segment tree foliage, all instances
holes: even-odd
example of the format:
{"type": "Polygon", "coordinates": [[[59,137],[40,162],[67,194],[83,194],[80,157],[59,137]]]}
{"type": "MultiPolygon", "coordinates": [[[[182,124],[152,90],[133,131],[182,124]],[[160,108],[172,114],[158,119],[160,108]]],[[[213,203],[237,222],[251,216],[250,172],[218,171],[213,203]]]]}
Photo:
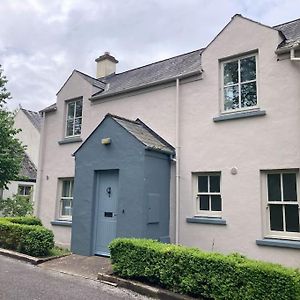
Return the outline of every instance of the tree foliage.
{"type": "Polygon", "coordinates": [[[24,148],[21,143],[17,138],[16,135],[19,131],[13,127],[14,123],[14,118],[13,114],[6,109],[5,105],[8,99],[10,99],[10,94],[7,90],[5,86],[7,82],[6,78],[3,74],[3,71],[0,64],[0,188],[7,188],[7,184],[12,180],[17,179],[18,175],[20,169],[24,151],[24,148]]]}

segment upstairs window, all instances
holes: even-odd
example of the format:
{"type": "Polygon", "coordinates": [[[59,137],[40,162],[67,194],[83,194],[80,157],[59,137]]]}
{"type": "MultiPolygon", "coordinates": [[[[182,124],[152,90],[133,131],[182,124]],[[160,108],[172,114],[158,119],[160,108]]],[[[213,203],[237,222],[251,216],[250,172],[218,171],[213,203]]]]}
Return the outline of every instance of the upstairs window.
{"type": "Polygon", "coordinates": [[[244,110],[245,109],[257,106],[257,55],[251,55],[244,57],[240,58],[222,62],[222,84],[223,106],[223,110],[226,111],[244,110]]]}
{"type": "Polygon", "coordinates": [[[67,109],[66,130],[66,137],[68,137],[77,136],[81,134],[82,116],[82,99],[78,99],[76,100],[67,102],[67,109]]]}
{"type": "Polygon", "coordinates": [[[220,188],[220,173],[210,173],[208,174],[198,174],[197,177],[197,215],[201,216],[216,217],[221,217],[222,205],[221,193],[220,188]]]}

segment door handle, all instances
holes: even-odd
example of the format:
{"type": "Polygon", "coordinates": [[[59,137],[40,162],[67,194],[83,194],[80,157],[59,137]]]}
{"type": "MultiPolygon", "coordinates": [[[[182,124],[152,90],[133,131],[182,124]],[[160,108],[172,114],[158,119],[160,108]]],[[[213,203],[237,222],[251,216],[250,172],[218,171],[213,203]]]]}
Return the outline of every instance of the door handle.
{"type": "Polygon", "coordinates": [[[113,216],[117,216],[119,214],[117,213],[113,213],[113,216]]]}

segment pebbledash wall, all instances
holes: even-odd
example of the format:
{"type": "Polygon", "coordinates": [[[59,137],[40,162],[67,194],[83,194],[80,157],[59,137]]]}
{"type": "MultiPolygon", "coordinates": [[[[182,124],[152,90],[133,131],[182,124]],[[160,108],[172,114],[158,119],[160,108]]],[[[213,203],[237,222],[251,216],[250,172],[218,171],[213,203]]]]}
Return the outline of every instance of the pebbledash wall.
{"type": "MultiPolygon", "coordinates": [[[[299,136],[300,116],[300,63],[280,58],[274,53],[283,38],[278,31],[237,15],[207,47],[202,54],[202,75],[186,81],[181,80],[179,87],[179,144],[180,166],[178,242],[185,245],[196,247],[209,251],[219,251],[224,253],[239,252],[252,258],[270,261],[296,267],[300,267],[299,250],[300,240],[288,242],[276,238],[263,244],[266,233],[266,206],[263,198],[263,190],[265,183],[264,170],[299,170],[300,160],[300,140],[299,136]],[[221,112],[220,64],[223,59],[242,56],[249,53],[257,53],[258,108],[241,114],[226,114],[221,112]],[[197,217],[195,182],[197,174],[217,172],[221,175],[222,212],[219,221],[197,217]],[[271,245],[273,240],[273,246],[263,246],[259,244],[271,245]]],[[[83,96],[83,118],[81,139],[84,140],[100,122],[108,112],[131,119],[139,118],[174,147],[176,139],[176,89],[175,82],[135,93],[121,95],[92,102],[88,100],[95,91],[94,87],[74,72],[57,95],[57,110],[45,113],[39,176],[39,189],[37,213],[46,226],[54,230],[56,242],[66,246],[70,246],[71,228],[67,222],[52,222],[57,219],[58,203],[58,178],[74,177],[74,159],[71,155],[79,147],[81,142],[58,144],[64,135],[66,100],[83,96]]],[[[170,215],[170,241],[175,242],[175,178],[173,165],[171,180],[170,215]]]]}

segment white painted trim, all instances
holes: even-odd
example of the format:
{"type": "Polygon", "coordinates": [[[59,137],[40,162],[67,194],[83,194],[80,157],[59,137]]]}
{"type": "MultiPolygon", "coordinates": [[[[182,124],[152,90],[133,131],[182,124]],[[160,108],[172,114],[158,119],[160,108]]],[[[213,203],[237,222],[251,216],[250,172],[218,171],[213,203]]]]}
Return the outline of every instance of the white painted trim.
{"type": "MultiPolygon", "coordinates": [[[[273,204],[282,205],[283,213],[283,223],[284,231],[286,228],[285,216],[284,209],[284,205],[293,205],[298,204],[298,208],[300,209],[299,186],[299,174],[298,170],[294,169],[287,169],[283,170],[276,170],[262,171],[261,178],[262,176],[262,206],[263,212],[262,216],[263,224],[263,236],[266,238],[274,238],[294,240],[300,240],[300,233],[294,232],[279,231],[275,231],[270,229],[270,213],[269,204],[273,204]],[[297,194],[297,201],[283,201],[283,173],[296,173],[296,180],[297,186],[296,184],[297,194]],[[280,174],[281,196],[281,201],[268,201],[268,192],[267,175],[270,174],[280,174]]],[[[300,223],[300,212],[299,214],[299,225],[300,223]]]]}
{"type": "Polygon", "coordinates": [[[65,122],[65,130],[64,137],[65,139],[77,137],[80,137],[82,128],[83,110],[83,100],[81,97],[76,99],[67,101],[65,103],[66,107],[65,122]],[[72,119],[73,122],[72,127],[72,135],[68,135],[67,132],[68,114],[69,109],[69,105],[73,103],[75,103],[73,116],[72,119]],[[81,119],[80,132],[80,134],[74,134],[75,130],[75,120],[78,120],[76,119],[81,119]],[[81,101],[81,107],[82,109],[81,113],[81,117],[76,117],[76,112],[77,102],[80,101],[81,101]]]}
{"type": "Polygon", "coordinates": [[[221,103],[220,112],[222,114],[227,114],[246,111],[258,110],[259,108],[259,92],[258,59],[258,54],[259,53],[255,52],[253,53],[233,58],[228,60],[224,60],[220,61],[221,82],[220,83],[221,100],[220,103],[221,103]],[[247,107],[241,107],[241,85],[244,84],[250,83],[252,82],[256,82],[256,99],[257,101],[255,106],[247,107]],[[241,82],[240,63],[241,59],[243,59],[254,56],[255,57],[256,69],[256,79],[243,82],[241,82]],[[233,86],[238,86],[239,98],[239,108],[235,109],[229,109],[225,110],[224,88],[228,87],[232,87],[233,86]],[[224,86],[224,64],[228,63],[238,61],[238,83],[232,84],[231,84],[224,86]]]}
{"type": "Polygon", "coordinates": [[[72,215],[62,215],[62,200],[66,199],[67,200],[72,200],[73,202],[73,196],[62,196],[63,186],[63,182],[70,181],[72,181],[72,190],[74,194],[74,178],[72,177],[68,177],[64,178],[58,178],[57,200],[57,206],[56,204],[57,210],[55,219],[58,220],[67,220],[71,221],[72,219],[72,215]]]}
{"type": "Polygon", "coordinates": [[[192,174],[193,178],[192,177],[193,187],[193,198],[195,210],[195,217],[212,217],[221,218],[222,216],[223,206],[223,202],[221,190],[221,173],[222,172],[219,171],[215,172],[200,172],[194,173],[192,174]],[[209,177],[212,176],[217,176],[215,175],[219,176],[220,180],[220,192],[209,192],[210,188],[210,181],[209,177]],[[208,176],[208,192],[199,192],[198,185],[198,177],[200,176],[208,176]],[[214,195],[220,195],[221,199],[221,211],[212,211],[211,208],[211,196],[213,196],[214,195]],[[200,210],[200,195],[208,195],[209,197],[209,210],[200,210]]]}

